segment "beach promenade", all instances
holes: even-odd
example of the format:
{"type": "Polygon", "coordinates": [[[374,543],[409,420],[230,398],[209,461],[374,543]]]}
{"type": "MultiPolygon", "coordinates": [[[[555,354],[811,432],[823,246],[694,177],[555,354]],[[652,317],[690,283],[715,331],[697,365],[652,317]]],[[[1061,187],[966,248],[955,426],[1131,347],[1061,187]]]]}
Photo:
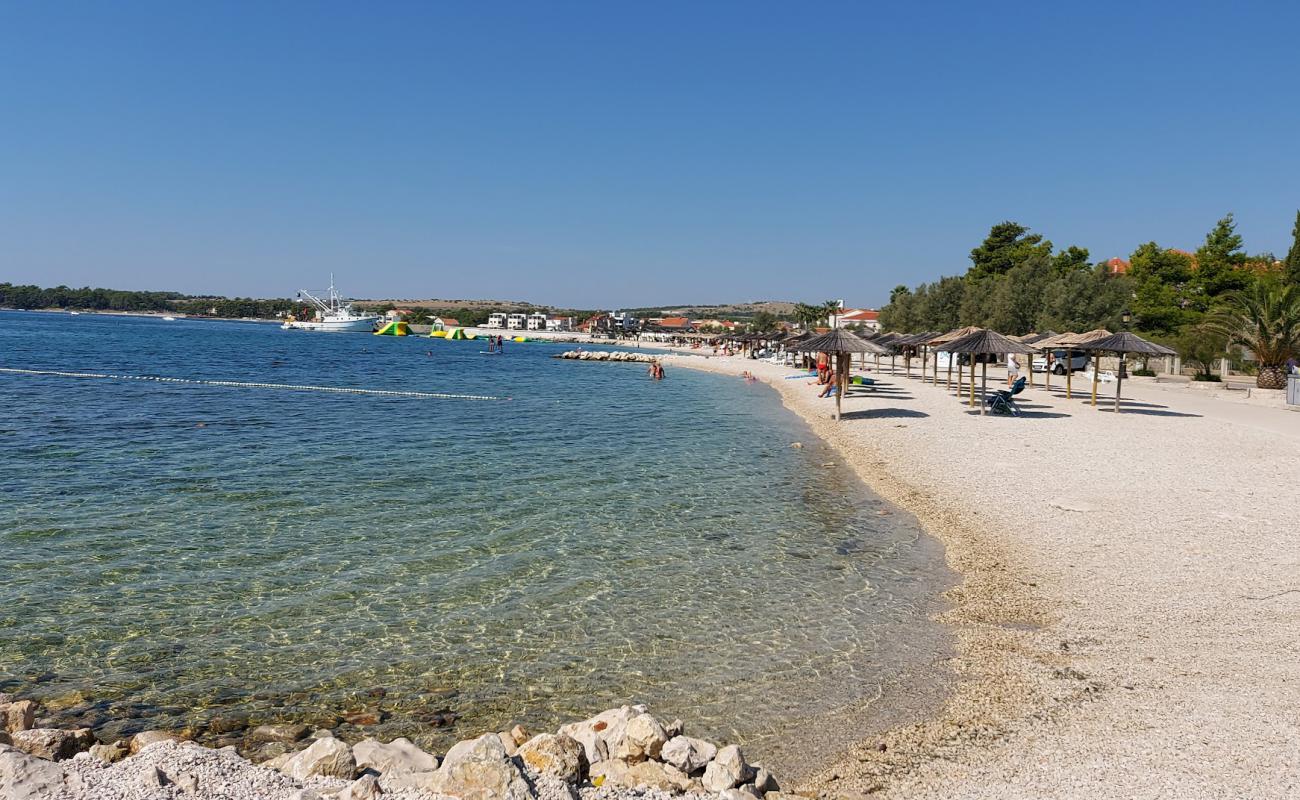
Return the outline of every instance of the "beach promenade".
{"type": "Polygon", "coordinates": [[[1027,389],[1020,399],[1023,417],[980,416],[940,385],[884,371],[875,390],[856,387],[844,400],[844,421],[830,420],[834,405],[804,379],[786,379],[796,370],[746,359],[675,355],[667,360],[670,377],[675,366],[738,374],[746,369],[781,392],[786,405],[809,421],[878,492],[916,514],[947,545],[950,564],[964,575],[946,617],[959,631],[958,686],[941,717],[862,742],[835,756],[804,788],[898,798],[1283,798],[1300,794],[1300,514],[1294,499],[1300,480],[1300,413],[1238,404],[1133,381],[1125,383],[1125,414],[1091,406],[1084,391],[1067,400],[1059,387],[1027,389]]]}

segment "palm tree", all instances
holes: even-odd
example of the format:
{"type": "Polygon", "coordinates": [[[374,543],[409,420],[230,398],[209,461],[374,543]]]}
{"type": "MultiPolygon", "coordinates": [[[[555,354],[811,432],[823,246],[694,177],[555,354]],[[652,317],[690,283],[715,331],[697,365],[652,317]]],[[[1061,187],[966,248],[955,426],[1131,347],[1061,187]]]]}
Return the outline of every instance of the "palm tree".
{"type": "Polygon", "coordinates": [[[820,317],[821,311],[820,307],[800,302],[795,305],[792,315],[802,328],[809,330],[820,317]]]}
{"type": "Polygon", "coordinates": [[[828,300],[823,303],[820,309],[821,319],[826,319],[829,325],[830,318],[839,314],[842,309],[839,301],[835,300],[828,300]]]}
{"type": "Polygon", "coordinates": [[[1286,360],[1300,355],[1300,287],[1286,285],[1275,288],[1258,283],[1248,290],[1230,294],[1224,307],[1209,317],[1205,327],[1227,338],[1228,345],[1242,347],[1253,353],[1259,365],[1256,383],[1258,388],[1283,389],[1286,385],[1286,360]]]}

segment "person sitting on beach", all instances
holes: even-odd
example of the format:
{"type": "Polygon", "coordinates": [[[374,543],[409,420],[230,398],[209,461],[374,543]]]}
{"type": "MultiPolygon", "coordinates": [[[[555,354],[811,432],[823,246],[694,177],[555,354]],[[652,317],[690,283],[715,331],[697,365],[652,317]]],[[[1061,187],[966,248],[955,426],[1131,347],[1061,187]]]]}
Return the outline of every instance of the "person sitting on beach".
{"type": "Polygon", "coordinates": [[[827,381],[823,389],[818,396],[820,398],[825,398],[831,396],[836,390],[836,386],[834,381],[827,381]]]}

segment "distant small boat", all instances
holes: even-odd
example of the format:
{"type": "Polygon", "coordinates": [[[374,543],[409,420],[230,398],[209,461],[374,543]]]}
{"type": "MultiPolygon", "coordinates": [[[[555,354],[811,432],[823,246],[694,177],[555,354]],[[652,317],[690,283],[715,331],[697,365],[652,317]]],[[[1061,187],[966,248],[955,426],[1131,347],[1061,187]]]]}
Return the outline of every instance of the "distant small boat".
{"type": "Polygon", "coordinates": [[[176,321],[176,317],[168,315],[163,317],[164,322],[165,321],[176,321]]]}
{"type": "Polygon", "coordinates": [[[80,315],[81,312],[77,311],[70,311],[69,314],[72,315],[80,315]]]}

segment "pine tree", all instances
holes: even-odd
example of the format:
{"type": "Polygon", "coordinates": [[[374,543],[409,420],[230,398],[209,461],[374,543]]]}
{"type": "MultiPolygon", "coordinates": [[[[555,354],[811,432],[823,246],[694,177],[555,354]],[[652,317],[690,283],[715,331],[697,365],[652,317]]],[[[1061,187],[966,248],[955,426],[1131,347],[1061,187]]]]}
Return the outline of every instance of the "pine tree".
{"type": "Polygon", "coordinates": [[[1293,241],[1285,260],[1285,274],[1287,282],[1294,285],[1300,285],[1300,211],[1297,211],[1296,220],[1293,230],[1293,241]]]}

